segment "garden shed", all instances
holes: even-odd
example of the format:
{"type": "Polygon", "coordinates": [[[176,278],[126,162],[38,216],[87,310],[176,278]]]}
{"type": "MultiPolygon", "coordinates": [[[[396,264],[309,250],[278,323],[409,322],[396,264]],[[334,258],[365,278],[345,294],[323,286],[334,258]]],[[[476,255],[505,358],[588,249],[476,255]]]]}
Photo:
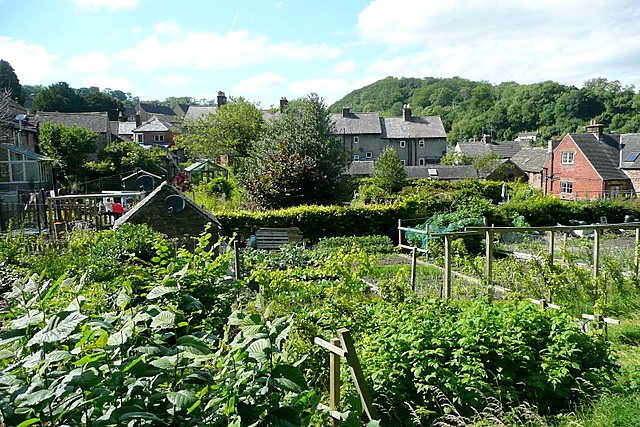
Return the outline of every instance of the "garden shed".
{"type": "Polygon", "coordinates": [[[193,184],[196,185],[201,182],[207,182],[217,177],[227,177],[228,173],[227,169],[217,164],[209,159],[203,159],[192,164],[185,168],[185,172],[189,181],[193,184]]]}
{"type": "Polygon", "coordinates": [[[207,224],[211,223],[212,226],[210,230],[214,241],[218,239],[221,226],[217,218],[196,204],[179,190],[167,182],[163,183],[150,193],[138,204],[115,222],[114,229],[125,223],[146,224],[155,230],[176,241],[179,246],[193,248],[197,237],[204,231],[207,224]]]}
{"type": "Polygon", "coordinates": [[[162,177],[159,176],[146,171],[142,169],[140,169],[121,179],[123,189],[129,191],[138,191],[140,190],[150,192],[156,188],[164,181],[162,177]]]}

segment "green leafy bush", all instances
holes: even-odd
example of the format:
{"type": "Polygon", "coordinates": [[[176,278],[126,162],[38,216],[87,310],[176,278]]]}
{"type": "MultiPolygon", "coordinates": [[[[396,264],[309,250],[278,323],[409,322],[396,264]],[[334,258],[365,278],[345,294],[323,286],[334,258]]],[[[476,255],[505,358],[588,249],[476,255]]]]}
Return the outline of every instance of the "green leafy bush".
{"type": "Polygon", "coordinates": [[[439,407],[436,390],[448,397],[463,416],[482,410],[489,396],[509,403],[528,402],[548,414],[569,408],[582,399],[592,396],[610,384],[617,367],[605,342],[582,333],[572,319],[564,314],[551,311],[540,311],[528,303],[510,303],[496,304],[462,301],[434,301],[393,305],[379,304],[374,312],[370,330],[358,336],[365,373],[372,381],[377,403],[383,412],[385,425],[421,425],[438,415],[439,407]]]}

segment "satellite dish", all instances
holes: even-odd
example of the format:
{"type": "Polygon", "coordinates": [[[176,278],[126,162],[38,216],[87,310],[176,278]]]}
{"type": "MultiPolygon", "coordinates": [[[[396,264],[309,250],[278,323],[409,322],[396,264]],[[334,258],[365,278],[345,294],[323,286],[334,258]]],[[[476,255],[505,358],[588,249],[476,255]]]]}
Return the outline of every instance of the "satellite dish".
{"type": "Polygon", "coordinates": [[[155,187],[155,182],[154,178],[149,175],[140,175],[136,180],[136,184],[138,188],[142,188],[143,190],[148,192],[152,191],[155,187]]]}
{"type": "Polygon", "coordinates": [[[164,201],[165,206],[169,213],[175,213],[179,212],[183,210],[185,206],[185,202],[184,198],[178,195],[171,195],[166,197],[164,201]]]}

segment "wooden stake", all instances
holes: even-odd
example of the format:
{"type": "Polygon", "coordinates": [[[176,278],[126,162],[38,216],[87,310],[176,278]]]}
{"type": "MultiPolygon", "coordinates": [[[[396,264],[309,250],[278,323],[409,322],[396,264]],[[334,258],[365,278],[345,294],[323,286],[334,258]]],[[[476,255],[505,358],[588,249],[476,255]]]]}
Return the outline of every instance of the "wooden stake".
{"type": "Polygon", "coordinates": [[[350,367],[350,371],[364,408],[369,420],[375,420],[379,419],[378,413],[373,405],[373,401],[371,393],[367,385],[355,350],[354,343],[349,330],[345,328],[341,328],[337,332],[340,338],[343,349],[347,351],[347,360],[350,367]]]}
{"type": "Polygon", "coordinates": [[[597,278],[598,276],[599,267],[600,249],[600,235],[601,231],[598,229],[594,229],[594,236],[593,257],[593,261],[592,278],[597,278]]]}
{"type": "MultiPolygon", "coordinates": [[[[340,356],[330,351],[330,411],[338,411],[340,403],[340,356]]],[[[340,339],[335,338],[331,340],[331,345],[340,346],[340,339]]],[[[332,426],[339,426],[339,420],[332,418],[331,419],[332,426]]]]}
{"type": "Polygon", "coordinates": [[[451,298],[452,282],[451,259],[450,244],[451,246],[450,236],[445,234],[444,239],[444,256],[445,260],[444,269],[444,285],[443,298],[451,298]]]}
{"type": "Polygon", "coordinates": [[[635,231],[635,256],[634,269],[635,275],[639,275],[640,257],[640,228],[636,228],[635,231]]]}
{"type": "Polygon", "coordinates": [[[493,232],[490,230],[486,230],[485,234],[486,244],[486,248],[485,255],[486,259],[485,266],[485,276],[488,289],[490,297],[494,296],[493,295],[492,284],[492,275],[493,253],[493,232]]]}
{"type": "Polygon", "coordinates": [[[417,254],[417,248],[413,246],[412,251],[412,258],[411,265],[410,282],[411,288],[414,293],[416,292],[416,276],[417,254]]]}
{"type": "Polygon", "coordinates": [[[240,263],[239,248],[237,240],[233,240],[234,259],[234,263],[235,269],[234,276],[236,280],[239,280],[241,276],[240,271],[240,263]]]}

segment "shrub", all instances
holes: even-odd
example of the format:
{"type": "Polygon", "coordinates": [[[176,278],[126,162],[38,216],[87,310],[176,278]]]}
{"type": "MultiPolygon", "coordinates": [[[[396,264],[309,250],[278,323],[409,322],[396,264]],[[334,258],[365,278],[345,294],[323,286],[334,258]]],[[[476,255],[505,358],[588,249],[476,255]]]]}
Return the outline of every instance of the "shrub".
{"type": "Polygon", "coordinates": [[[462,301],[442,301],[426,303],[379,304],[372,314],[371,329],[358,337],[366,376],[372,380],[376,402],[382,410],[384,425],[423,425],[439,413],[436,389],[450,399],[461,414],[469,415],[482,410],[488,398],[492,397],[511,404],[525,402],[536,406],[544,413],[552,413],[569,408],[580,400],[593,395],[610,384],[617,367],[605,342],[580,332],[573,319],[562,313],[538,310],[529,303],[508,303],[496,304],[462,301]],[[414,424],[405,424],[411,418],[414,424]]]}
{"type": "Polygon", "coordinates": [[[315,249],[324,250],[335,250],[341,248],[347,249],[352,248],[358,248],[369,254],[381,254],[392,253],[394,249],[393,243],[388,236],[382,236],[373,235],[369,236],[361,236],[341,237],[321,238],[315,249]]]}

